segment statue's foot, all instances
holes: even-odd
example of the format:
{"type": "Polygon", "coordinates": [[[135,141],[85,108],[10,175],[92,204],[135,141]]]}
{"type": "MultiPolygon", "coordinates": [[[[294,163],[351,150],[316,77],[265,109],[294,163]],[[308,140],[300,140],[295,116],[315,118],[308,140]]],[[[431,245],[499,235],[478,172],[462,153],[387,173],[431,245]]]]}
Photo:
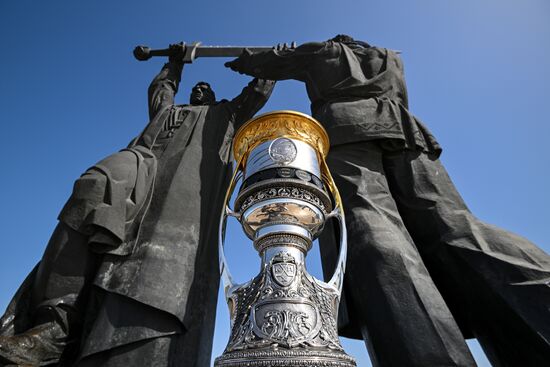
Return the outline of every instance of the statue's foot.
{"type": "Polygon", "coordinates": [[[44,366],[58,361],[67,343],[67,335],[58,324],[52,322],[37,326],[23,333],[12,336],[0,336],[0,366],[44,366]]]}

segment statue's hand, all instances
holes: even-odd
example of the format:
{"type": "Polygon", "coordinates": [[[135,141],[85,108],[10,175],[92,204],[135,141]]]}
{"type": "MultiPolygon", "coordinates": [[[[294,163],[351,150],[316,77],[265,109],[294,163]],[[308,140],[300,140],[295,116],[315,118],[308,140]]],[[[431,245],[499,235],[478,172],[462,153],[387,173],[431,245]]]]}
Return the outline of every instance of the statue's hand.
{"type": "Polygon", "coordinates": [[[229,68],[234,71],[238,72],[241,74],[243,74],[242,70],[244,66],[244,63],[242,59],[242,56],[241,56],[231,61],[227,62],[223,65],[228,68],[229,68]]]}
{"type": "Polygon", "coordinates": [[[274,86],[276,82],[277,81],[267,79],[257,78],[256,79],[256,86],[261,90],[268,89],[272,89],[274,86]]]}
{"type": "Polygon", "coordinates": [[[294,42],[290,45],[289,45],[286,43],[280,43],[274,46],[273,49],[276,51],[284,51],[296,48],[296,46],[294,42]]]}
{"type": "Polygon", "coordinates": [[[169,57],[169,61],[172,62],[182,63],[185,55],[186,49],[185,43],[183,42],[179,42],[181,43],[174,44],[170,44],[169,47],[170,53],[169,57]]]}

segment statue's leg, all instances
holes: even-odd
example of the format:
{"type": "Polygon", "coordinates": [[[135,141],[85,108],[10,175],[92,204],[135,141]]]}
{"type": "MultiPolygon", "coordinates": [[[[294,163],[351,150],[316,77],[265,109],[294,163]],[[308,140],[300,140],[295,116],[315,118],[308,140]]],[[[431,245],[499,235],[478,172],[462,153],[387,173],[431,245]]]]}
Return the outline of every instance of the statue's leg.
{"type": "Polygon", "coordinates": [[[30,299],[29,316],[32,327],[27,330],[14,330],[16,335],[0,337],[0,361],[19,364],[40,365],[57,361],[67,346],[78,332],[78,326],[81,316],[78,303],[83,301],[82,296],[85,292],[85,288],[90,282],[95,266],[95,256],[90,254],[87,245],[87,238],[81,234],[71,229],[63,223],[59,223],[50,240],[37,271],[29,295],[30,299]]]}
{"type": "Polygon", "coordinates": [[[52,299],[56,299],[66,297],[70,295],[78,296],[86,285],[89,284],[96,268],[98,255],[90,252],[88,245],[88,237],[72,229],[60,221],[55,229],[44,253],[39,267],[37,273],[33,295],[33,303],[39,305],[52,299]]]}
{"type": "Polygon", "coordinates": [[[348,306],[354,309],[356,317],[353,321],[360,328],[375,366],[474,366],[475,364],[462,335],[443,299],[431,279],[402,221],[394,201],[390,194],[382,164],[382,151],[372,143],[363,142],[332,147],[328,159],[328,164],[342,196],[345,210],[348,233],[348,263],[346,271],[346,285],[348,306]]]}
{"type": "Polygon", "coordinates": [[[82,344],[78,361],[70,365],[76,367],[86,367],[151,366],[160,367],[181,366],[210,367],[214,327],[215,311],[214,307],[191,306],[201,308],[202,313],[200,319],[196,319],[185,328],[181,321],[174,315],[118,294],[112,293],[95,288],[97,302],[92,309],[92,323],[87,329],[85,339],[82,344]]]}
{"type": "Polygon", "coordinates": [[[476,336],[494,366],[545,365],[550,361],[550,256],[524,238],[480,221],[469,211],[439,160],[419,152],[409,152],[402,154],[386,155],[385,168],[389,178],[390,187],[404,221],[438,287],[461,324],[476,336]]]}
{"type": "Polygon", "coordinates": [[[25,308],[25,323],[8,322],[16,318],[2,317],[0,328],[0,358],[34,365],[43,360],[56,360],[61,352],[67,353],[73,348],[64,348],[78,336],[81,322],[89,293],[87,287],[91,286],[102,252],[117,251],[119,255],[128,253],[129,249],[119,249],[128,221],[133,220],[146,201],[152,179],[146,175],[153,173],[157,163],[150,155],[145,157],[137,150],[124,150],[108,157],[99,162],[77,180],[71,197],[66,204],[59,217],[60,221],[51,238],[35,275],[31,285],[25,288],[24,307],[19,307],[17,298],[10,309],[14,315],[21,309],[25,308]]]}
{"type": "MultiPolygon", "coordinates": [[[[187,338],[185,334],[176,334],[159,337],[155,337],[141,340],[89,356],[77,362],[74,367],[96,367],[143,366],[166,367],[188,366],[199,367],[209,367],[210,363],[200,363],[195,360],[188,362],[186,353],[182,355],[176,347],[184,345],[187,338]]],[[[210,354],[201,356],[210,361],[210,354]]],[[[191,351],[191,355],[196,355],[195,351],[191,351]]]]}

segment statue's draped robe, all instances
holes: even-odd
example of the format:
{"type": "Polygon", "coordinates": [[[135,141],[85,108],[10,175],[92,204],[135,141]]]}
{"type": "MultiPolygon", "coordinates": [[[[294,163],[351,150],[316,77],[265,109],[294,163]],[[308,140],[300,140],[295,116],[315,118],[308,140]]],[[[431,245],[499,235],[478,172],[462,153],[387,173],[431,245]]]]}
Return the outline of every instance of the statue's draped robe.
{"type": "MultiPolygon", "coordinates": [[[[461,331],[468,337],[477,337],[494,365],[541,365],[550,360],[550,257],[525,239],[480,221],[470,213],[438,159],[441,149],[434,138],[419,120],[409,112],[401,59],[393,51],[376,47],[360,48],[333,41],[305,44],[295,49],[269,51],[256,54],[246,52],[228,65],[234,70],[258,77],[280,80],[295,79],[305,82],[313,116],[324,125],[332,142],[327,161],[343,199],[348,231],[348,261],[339,326],[343,336],[364,337],[375,364],[383,366],[475,365],[452,316],[459,322],[461,331]]],[[[320,241],[325,274],[330,275],[337,255],[336,242],[331,233],[324,233],[320,241]]]]}
{"type": "Polygon", "coordinates": [[[128,256],[106,255],[97,273],[95,284],[106,291],[100,299],[97,315],[90,329],[81,353],[82,365],[100,365],[117,366],[121,364],[157,366],[209,366],[210,360],[219,278],[217,244],[217,231],[224,195],[229,182],[231,170],[230,147],[235,129],[251,117],[265,104],[273,86],[271,82],[253,80],[236,99],[207,106],[173,106],[173,96],[177,89],[177,73],[168,64],[150,87],[150,113],[154,123],[149,125],[137,141],[138,145],[150,146],[158,160],[157,173],[153,184],[152,197],[138,226],[137,237],[128,256]],[[145,339],[152,339],[151,343],[143,345],[145,339]],[[129,307],[120,307],[121,302],[129,307]]]}
{"type": "MultiPolygon", "coordinates": [[[[230,148],[234,131],[264,105],[272,90],[273,81],[253,80],[235,99],[206,106],[173,105],[180,79],[182,64],[168,63],[154,80],[149,90],[150,122],[140,136],[126,149],[103,160],[90,169],[76,182],[72,195],[59,216],[60,222],[86,235],[90,250],[102,256],[88,301],[78,356],[65,364],[83,366],[209,366],[210,361],[219,278],[217,244],[217,228],[223,200],[231,172],[230,148]]],[[[12,316],[21,311],[27,299],[23,296],[34,274],[31,275],[7,310],[12,316]]],[[[12,320],[8,314],[2,320],[12,320]]]]}

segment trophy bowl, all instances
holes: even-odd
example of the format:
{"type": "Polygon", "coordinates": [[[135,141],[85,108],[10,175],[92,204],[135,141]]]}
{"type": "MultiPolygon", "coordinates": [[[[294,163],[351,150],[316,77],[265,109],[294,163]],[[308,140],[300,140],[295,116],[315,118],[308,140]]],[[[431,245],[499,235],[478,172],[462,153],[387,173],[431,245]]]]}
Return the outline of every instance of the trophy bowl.
{"type": "Polygon", "coordinates": [[[246,123],[236,134],[234,148],[234,158],[243,166],[243,182],[235,206],[235,210],[242,213],[241,223],[245,232],[250,239],[256,240],[275,232],[292,233],[313,240],[318,236],[324,225],[325,217],[332,209],[332,203],[323,181],[321,163],[328,152],[329,143],[327,134],[319,123],[306,115],[288,111],[280,111],[262,115],[246,123]]]}

